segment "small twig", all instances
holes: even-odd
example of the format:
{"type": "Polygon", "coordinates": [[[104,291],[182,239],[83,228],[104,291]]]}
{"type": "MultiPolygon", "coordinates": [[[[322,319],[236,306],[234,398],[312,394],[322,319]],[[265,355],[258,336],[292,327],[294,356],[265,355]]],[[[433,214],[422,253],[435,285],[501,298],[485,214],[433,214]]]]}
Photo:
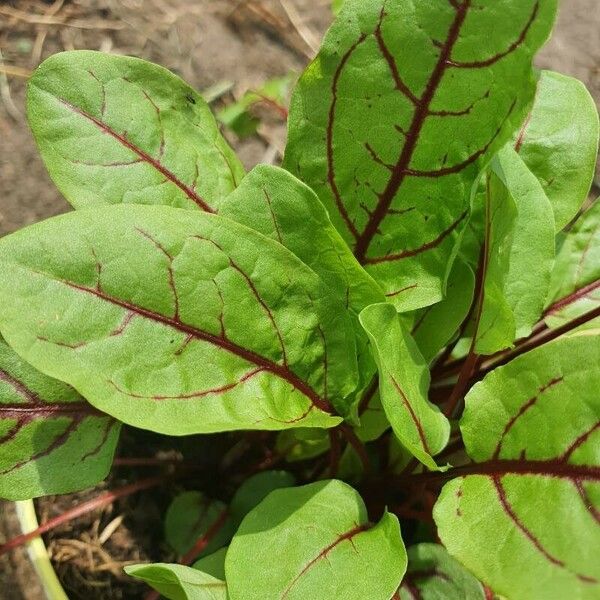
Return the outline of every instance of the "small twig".
{"type": "Polygon", "coordinates": [[[100,20],[89,20],[75,19],[70,21],[60,18],[52,16],[36,15],[32,15],[26,12],[7,6],[0,6],[0,14],[21,21],[31,24],[44,25],[52,25],[82,29],[98,30],[101,29],[115,31],[125,29],[127,25],[121,22],[112,22],[100,20]]]}
{"type": "Polygon", "coordinates": [[[20,77],[21,78],[27,79],[31,76],[31,71],[27,69],[21,67],[10,65],[0,64],[0,72],[10,76],[20,77]]]}
{"type": "Polygon", "coordinates": [[[60,515],[47,521],[36,529],[24,534],[15,537],[0,546],[0,556],[57,527],[73,520],[88,513],[111,504],[118,499],[126,497],[141,491],[162,485],[172,477],[160,476],[141,480],[107,492],[102,494],[71,509],[66,511],[60,515]]]}
{"type": "MultiPolygon", "coordinates": [[[[21,114],[13,101],[7,76],[4,71],[0,71],[0,96],[6,107],[8,114],[18,123],[21,119],[21,114]]],[[[0,66],[3,66],[3,57],[0,50],[0,66]]]]}
{"type": "Polygon", "coordinates": [[[294,5],[288,0],[279,0],[279,1],[289,20],[298,34],[310,50],[312,54],[306,54],[307,58],[312,59],[319,49],[319,41],[316,35],[306,26],[294,5]]]}

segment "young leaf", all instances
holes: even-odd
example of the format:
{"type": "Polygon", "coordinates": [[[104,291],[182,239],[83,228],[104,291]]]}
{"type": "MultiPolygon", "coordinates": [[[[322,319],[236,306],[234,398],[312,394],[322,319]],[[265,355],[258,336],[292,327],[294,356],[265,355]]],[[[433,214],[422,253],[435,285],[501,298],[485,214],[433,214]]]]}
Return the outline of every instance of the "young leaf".
{"type": "Polygon", "coordinates": [[[317,457],[323,454],[329,449],[330,443],[328,432],[321,429],[307,428],[299,428],[291,430],[283,431],[278,434],[275,451],[289,463],[302,461],[317,457]]]}
{"type": "Polygon", "coordinates": [[[303,74],[292,98],[285,166],[314,188],[332,215],[333,222],[351,245],[358,259],[382,286],[394,304],[404,310],[420,308],[441,300],[457,242],[468,213],[471,187],[485,162],[506,142],[525,117],[536,88],[531,66],[532,57],[549,33],[556,9],[556,0],[484,0],[433,0],[426,2],[371,0],[346,0],[316,59],[303,74]]]}
{"type": "Polygon", "coordinates": [[[595,170],[599,136],[598,113],[594,100],[581,81],[550,71],[541,71],[535,101],[532,109],[514,140],[515,146],[524,161],[539,180],[553,207],[556,230],[561,230],[574,218],[588,194],[595,170]]]}
{"type": "Polygon", "coordinates": [[[39,372],[24,361],[0,339],[0,499],[21,500],[52,494],[63,494],[93,486],[104,478],[109,472],[121,424],[92,407],[72,388],[39,372]]]}
{"type": "Polygon", "coordinates": [[[399,600],[485,600],[486,596],[482,585],[463,566],[450,556],[443,546],[435,544],[422,543],[408,549],[408,569],[399,592],[399,600]]]}
{"type": "Polygon", "coordinates": [[[432,457],[443,449],[448,441],[450,430],[449,422],[439,409],[428,401],[427,397],[430,380],[429,371],[414,341],[402,325],[392,304],[379,304],[367,308],[360,314],[360,320],[370,339],[373,354],[379,369],[379,391],[384,410],[395,434],[403,445],[417,458],[430,469],[438,468],[432,457]]]}
{"type": "Polygon", "coordinates": [[[244,519],[229,548],[226,558],[226,571],[230,600],[263,600],[267,598],[290,600],[313,598],[343,598],[347,600],[388,600],[397,588],[406,569],[406,555],[397,518],[386,512],[377,526],[369,524],[366,508],[359,495],[348,485],[339,481],[322,481],[298,488],[289,488],[274,491],[244,519]]]}
{"type": "Polygon", "coordinates": [[[541,316],[549,285],[554,256],[554,223],[551,206],[540,184],[513,149],[506,147],[501,150],[493,164],[493,170],[488,179],[485,201],[485,252],[483,270],[485,274],[483,297],[477,317],[477,334],[475,348],[479,354],[490,354],[510,346],[516,338],[527,336],[541,316]]]}
{"type": "Polygon", "coordinates": [[[258,165],[246,176],[238,188],[219,205],[219,214],[249,227],[277,241],[286,247],[319,275],[344,302],[357,314],[368,305],[385,301],[383,294],[375,282],[358,263],[341,236],[333,226],[325,209],[313,191],[288,172],[270,165],[258,165]]]}
{"type": "Polygon", "coordinates": [[[132,205],[74,212],[37,224],[0,240],[0,327],[8,342],[44,372],[72,384],[96,407],[132,425],[174,435],[241,429],[275,430],[301,426],[332,427],[341,420],[332,413],[356,387],[356,363],[353,327],[345,310],[318,277],[282,246],[249,229],[221,217],[195,211],[132,205]]]}
{"type": "Polygon", "coordinates": [[[89,51],[58,53],[45,61],[34,73],[29,82],[27,104],[29,122],[48,170],[56,185],[75,208],[121,203],[159,204],[214,212],[214,202],[234,189],[245,173],[241,164],[220,134],[216,121],[203,98],[178,77],[161,67],[136,58],[111,55],[89,51]]]}
{"type": "Polygon", "coordinates": [[[600,202],[596,201],[593,206],[583,213],[568,232],[559,249],[552,276],[545,317],[545,322],[551,327],[557,327],[597,307],[600,301],[600,202]]]}
{"type": "MultiPolygon", "coordinates": [[[[184,555],[192,549],[197,541],[211,528],[216,521],[220,519],[226,508],[225,504],[217,500],[212,500],[201,492],[189,491],[178,495],[170,504],[165,519],[165,536],[167,541],[180,555],[184,555]]],[[[202,553],[210,554],[229,542],[235,530],[231,519],[227,519],[226,523],[219,530],[202,553]]]]}
{"type": "Polygon", "coordinates": [[[456,259],[449,279],[445,298],[440,302],[424,309],[417,315],[414,323],[411,328],[411,334],[426,362],[430,362],[451,340],[467,316],[473,301],[475,282],[475,278],[472,270],[462,259],[456,259]]]}
{"type": "Polygon", "coordinates": [[[126,573],[147,583],[169,600],[226,600],[228,596],[225,582],[194,568],[176,564],[167,564],[158,563],[152,564],[129,565],[124,568],[126,573]]]}
{"type": "Polygon", "coordinates": [[[283,120],[287,119],[287,108],[291,88],[296,77],[295,73],[289,73],[284,76],[270,79],[257,89],[247,91],[239,100],[228,105],[217,112],[216,116],[219,121],[241,138],[247,137],[256,133],[260,124],[260,119],[251,114],[251,109],[256,105],[262,103],[278,112],[283,120]]]}
{"type": "Polygon", "coordinates": [[[294,476],[285,471],[267,471],[257,474],[249,478],[239,487],[231,501],[230,510],[236,524],[239,524],[250,511],[261,503],[263,499],[273,491],[277,489],[295,486],[296,482],[294,476]]]}
{"type": "Polygon", "coordinates": [[[600,544],[600,463],[598,451],[600,439],[600,345],[598,336],[582,336],[561,339],[532,351],[493,371],[468,393],[461,428],[467,452],[476,463],[454,470],[462,476],[445,485],[434,512],[440,538],[450,553],[496,592],[510,598],[597,598],[600,593],[600,569],[596,550],[600,544]]]}

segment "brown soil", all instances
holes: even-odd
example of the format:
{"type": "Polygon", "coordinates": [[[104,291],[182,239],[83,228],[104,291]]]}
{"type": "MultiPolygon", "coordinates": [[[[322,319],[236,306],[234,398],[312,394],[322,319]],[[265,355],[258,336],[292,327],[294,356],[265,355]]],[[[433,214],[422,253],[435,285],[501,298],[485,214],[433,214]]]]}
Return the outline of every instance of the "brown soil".
{"type": "MultiPolygon", "coordinates": [[[[1,67],[14,67],[24,75],[51,54],[64,49],[87,48],[136,55],[167,66],[202,91],[221,81],[233,81],[233,90],[218,101],[226,102],[272,77],[301,69],[312,55],[312,38],[318,39],[330,21],[329,0],[292,0],[301,20],[293,23],[279,0],[14,0],[0,4],[0,236],[25,225],[68,210],[68,206],[55,189],[42,164],[23,116],[25,79],[14,75],[3,77],[1,67]]],[[[143,597],[144,587],[123,576],[121,567],[129,561],[175,559],[162,541],[162,518],[170,498],[182,487],[172,483],[162,488],[131,497],[52,532],[46,539],[57,570],[72,599],[134,599],[143,597]],[[102,544],[103,532],[117,525],[112,534],[102,544]]],[[[600,14],[596,0],[564,0],[557,32],[539,59],[539,65],[574,75],[584,80],[599,100],[600,96],[600,14]]],[[[141,432],[127,432],[121,443],[119,455],[152,456],[159,450],[180,452],[200,463],[219,446],[214,439],[172,440],[141,432]]],[[[43,600],[25,553],[20,550],[0,559],[0,600],[43,600]]],[[[261,135],[244,141],[230,140],[248,167],[271,158],[284,144],[285,126],[270,117],[261,128],[261,135]]],[[[144,469],[115,469],[106,484],[93,491],[41,500],[37,504],[41,520],[49,518],[105,489],[154,474],[144,469]]],[[[186,488],[213,488],[218,497],[226,499],[231,490],[219,486],[219,474],[207,472],[201,479],[187,478],[186,488]]],[[[0,502],[0,543],[18,533],[12,505],[0,502]]],[[[217,438],[227,444],[227,436],[217,438]]]]}

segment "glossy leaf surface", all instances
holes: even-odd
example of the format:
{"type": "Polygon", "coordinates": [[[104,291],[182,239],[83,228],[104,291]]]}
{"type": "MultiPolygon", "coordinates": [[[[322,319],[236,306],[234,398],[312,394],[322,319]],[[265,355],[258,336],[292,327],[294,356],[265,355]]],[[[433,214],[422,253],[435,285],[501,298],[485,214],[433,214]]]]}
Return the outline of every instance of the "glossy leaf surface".
{"type": "Polygon", "coordinates": [[[557,231],[563,229],[576,215],[588,194],[595,170],[598,147],[598,111],[591,95],[580,81],[552,71],[541,71],[534,104],[515,140],[515,147],[527,165],[539,180],[552,205],[557,231]]]}
{"type": "Polygon", "coordinates": [[[157,204],[183,208],[197,208],[213,213],[214,202],[234,189],[245,174],[241,164],[223,138],[208,106],[201,96],[178,77],[161,67],[139,59],[87,51],[58,53],[44,62],[35,72],[29,82],[27,104],[29,122],[48,170],[56,185],[75,208],[122,203],[157,204]]]}
{"type": "Polygon", "coordinates": [[[0,296],[3,307],[0,326],[8,342],[38,368],[73,385],[94,405],[132,425],[174,435],[238,429],[281,429],[304,426],[331,427],[340,421],[332,414],[356,386],[354,335],[349,316],[318,277],[284,248],[253,231],[221,217],[166,207],[118,206],[69,214],[29,227],[0,241],[0,296]]]}
{"type": "Polygon", "coordinates": [[[442,545],[424,543],[408,548],[408,569],[399,592],[399,600],[485,600],[486,596],[482,585],[463,566],[450,556],[442,545]]]}
{"type": "Polygon", "coordinates": [[[121,424],[92,407],[72,387],[42,374],[23,360],[0,339],[0,499],[21,500],[46,495],[73,492],[96,484],[106,476],[111,464],[121,424]]]}
{"type": "Polygon", "coordinates": [[[389,600],[398,586],[406,568],[406,557],[397,518],[386,512],[378,524],[370,526],[364,504],[358,494],[346,484],[339,481],[322,481],[298,488],[275,490],[244,519],[229,548],[226,558],[226,574],[231,600],[263,600],[267,598],[290,600],[313,598],[343,598],[347,600],[389,600]]]}
{"type": "Polygon", "coordinates": [[[432,457],[443,449],[448,441],[450,430],[449,422],[439,409],[428,401],[427,397],[430,380],[429,371],[414,341],[402,325],[394,308],[390,303],[370,306],[361,313],[360,320],[370,338],[372,350],[379,369],[379,390],[382,405],[396,436],[405,447],[424,464],[432,469],[438,468],[432,457]]]}
{"type": "Polygon", "coordinates": [[[466,222],[472,185],[484,163],[507,141],[526,116],[536,88],[530,61],[550,31],[556,8],[556,0],[463,0],[438,0],[427,2],[368,0],[346,0],[317,57],[301,78],[292,99],[285,167],[312,186],[327,207],[334,222],[359,259],[382,286],[393,303],[405,311],[441,301],[458,234],[466,222]]]}
{"type": "Polygon", "coordinates": [[[476,464],[462,468],[464,475],[446,484],[434,512],[440,538],[450,553],[498,594],[509,597],[593,599],[600,593],[600,569],[596,550],[600,544],[600,398],[600,338],[596,335],[562,339],[532,351],[493,371],[468,393],[461,428],[467,452],[476,464]]]}

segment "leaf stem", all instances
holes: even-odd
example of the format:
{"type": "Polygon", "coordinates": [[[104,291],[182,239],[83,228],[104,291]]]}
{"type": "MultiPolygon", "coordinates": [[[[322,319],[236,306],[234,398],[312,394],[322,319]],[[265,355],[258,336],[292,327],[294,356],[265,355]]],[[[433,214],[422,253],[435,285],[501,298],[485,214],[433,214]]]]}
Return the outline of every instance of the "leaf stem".
{"type": "Polygon", "coordinates": [[[66,511],[60,515],[47,521],[37,528],[27,533],[22,534],[13,538],[0,546],[0,556],[61,525],[95,510],[111,504],[118,499],[126,497],[141,491],[160,486],[172,477],[159,476],[145,479],[144,479],[104,493],[71,509],[66,511]]]}
{"type": "Polygon", "coordinates": [[[364,445],[356,435],[352,428],[343,422],[339,427],[339,430],[348,443],[350,444],[357,454],[363,466],[364,471],[366,475],[370,474],[372,471],[371,463],[364,445]]]}

